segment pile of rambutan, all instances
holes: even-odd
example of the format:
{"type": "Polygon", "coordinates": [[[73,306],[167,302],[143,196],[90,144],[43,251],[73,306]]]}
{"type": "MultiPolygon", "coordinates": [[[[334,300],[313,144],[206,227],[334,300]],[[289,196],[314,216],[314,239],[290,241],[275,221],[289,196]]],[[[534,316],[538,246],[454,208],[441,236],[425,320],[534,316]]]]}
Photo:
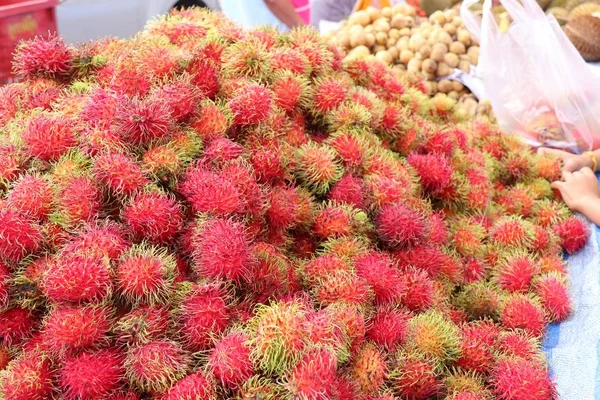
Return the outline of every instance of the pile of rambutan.
{"type": "Polygon", "coordinates": [[[266,27],[245,31],[219,14],[191,8],[158,18],[131,40],[106,39],[74,48],[55,37],[22,42],[15,57],[15,69],[24,80],[0,89],[0,398],[8,400],[275,399],[481,399],[546,400],[558,397],[539,346],[547,324],[565,319],[571,311],[562,252],[574,253],[586,245],[586,225],[556,199],[548,183],[559,176],[560,162],[534,154],[527,146],[485,121],[464,121],[429,100],[418,78],[400,75],[375,61],[342,61],[339,53],[308,28],[283,34],[266,27]]]}

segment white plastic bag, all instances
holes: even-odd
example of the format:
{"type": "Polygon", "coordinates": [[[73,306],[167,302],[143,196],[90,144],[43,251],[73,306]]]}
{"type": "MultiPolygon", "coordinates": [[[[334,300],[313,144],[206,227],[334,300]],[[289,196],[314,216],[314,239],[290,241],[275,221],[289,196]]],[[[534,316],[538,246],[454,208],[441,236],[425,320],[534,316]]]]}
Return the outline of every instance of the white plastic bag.
{"type": "Polygon", "coordinates": [[[492,0],[485,0],[481,19],[474,15],[470,8],[478,0],[465,0],[461,7],[461,16],[466,26],[480,42],[480,56],[477,71],[483,78],[486,93],[490,100],[498,122],[503,129],[520,135],[533,146],[546,146],[560,148],[576,152],[600,147],[600,79],[595,76],[564,33],[554,17],[545,15],[535,0],[499,0],[513,21],[505,33],[501,32],[491,11],[492,0]]]}

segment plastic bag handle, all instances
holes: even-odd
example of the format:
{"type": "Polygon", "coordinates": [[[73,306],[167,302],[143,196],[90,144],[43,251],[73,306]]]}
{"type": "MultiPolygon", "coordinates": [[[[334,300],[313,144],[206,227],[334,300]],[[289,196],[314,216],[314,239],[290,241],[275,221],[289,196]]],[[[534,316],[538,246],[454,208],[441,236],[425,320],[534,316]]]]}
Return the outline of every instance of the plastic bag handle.
{"type": "Polygon", "coordinates": [[[464,0],[461,6],[460,12],[463,22],[466,27],[475,38],[481,43],[481,26],[482,22],[480,18],[476,16],[470,9],[475,4],[480,0],[464,0]]]}

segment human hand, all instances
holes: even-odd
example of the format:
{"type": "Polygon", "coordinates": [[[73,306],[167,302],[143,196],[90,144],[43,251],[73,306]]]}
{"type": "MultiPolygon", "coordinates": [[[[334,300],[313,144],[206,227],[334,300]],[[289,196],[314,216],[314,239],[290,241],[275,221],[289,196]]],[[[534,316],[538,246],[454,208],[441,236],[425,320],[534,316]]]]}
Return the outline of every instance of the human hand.
{"type": "Polygon", "coordinates": [[[559,158],[563,161],[563,171],[571,172],[578,171],[585,167],[592,168],[593,166],[593,162],[590,156],[584,154],[580,155],[573,154],[562,150],[541,147],[536,151],[540,155],[551,155],[555,156],[559,158]]]}
{"type": "Polygon", "coordinates": [[[563,199],[569,208],[576,211],[582,212],[589,203],[600,201],[600,189],[598,186],[598,180],[590,168],[585,167],[580,170],[574,172],[564,171],[562,177],[562,181],[557,181],[552,183],[552,188],[559,190],[563,199]]]}

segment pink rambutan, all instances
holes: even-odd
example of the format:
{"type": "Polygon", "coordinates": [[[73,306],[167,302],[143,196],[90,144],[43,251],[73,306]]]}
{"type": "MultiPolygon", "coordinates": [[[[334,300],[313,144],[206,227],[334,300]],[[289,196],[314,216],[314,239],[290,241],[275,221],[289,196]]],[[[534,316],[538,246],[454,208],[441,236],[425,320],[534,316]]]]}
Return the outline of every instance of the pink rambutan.
{"type": "Polygon", "coordinates": [[[102,194],[96,183],[91,179],[84,177],[74,177],[65,186],[61,188],[57,206],[59,220],[67,224],[73,224],[90,222],[100,215],[102,207],[102,194]]]}
{"type": "Polygon", "coordinates": [[[202,371],[197,371],[186,376],[182,379],[176,382],[161,399],[166,400],[195,399],[213,400],[217,398],[215,385],[208,374],[202,371]]]}
{"type": "Polygon", "coordinates": [[[284,160],[281,154],[276,147],[270,148],[269,146],[253,149],[250,160],[255,171],[255,174],[258,182],[263,183],[277,183],[285,179],[287,173],[285,167],[286,162],[284,160]]]}
{"type": "Polygon", "coordinates": [[[13,400],[28,400],[49,398],[53,391],[54,370],[49,359],[41,356],[36,353],[26,353],[9,363],[1,380],[1,387],[0,392],[3,398],[13,400]]]}
{"type": "Polygon", "coordinates": [[[432,244],[437,245],[445,245],[448,243],[449,233],[444,217],[441,213],[433,213],[429,218],[430,231],[430,235],[429,239],[432,244]]]}
{"type": "Polygon", "coordinates": [[[308,187],[318,194],[322,194],[328,191],[331,185],[335,183],[342,177],[343,169],[337,160],[335,151],[330,147],[326,145],[319,145],[314,142],[310,142],[296,150],[295,171],[297,176],[308,187]]]}
{"type": "Polygon", "coordinates": [[[548,370],[542,365],[518,358],[507,358],[500,361],[495,367],[491,375],[491,379],[493,386],[493,390],[498,399],[507,400],[556,400],[558,397],[554,384],[550,379],[548,370]]]}
{"type": "Polygon", "coordinates": [[[128,204],[126,204],[122,210],[122,220],[129,228],[137,240],[145,240],[153,243],[164,244],[170,243],[183,228],[183,215],[179,206],[174,197],[159,192],[157,193],[147,192],[145,193],[139,193],[130,199],[128,204]]]}
{"type": "Polygon", "coordinates": [[[308,261],[302,268],[306,280],[310,282],[314,282],[317,280],[325,278],[329,274],[333,273],[336,271],[349,271],[350,269],[348,263],[343,259],[335,255],[322,255],[308,261]]]}
{"type": "Polygon", "coordinates": [[[115,93],[101,88],[96,88],[91,93],[83,105],[79,116],[91,126],[107,128],[111,125],[119,105],[124,100],[115,93]]]}
{"type": "Polygon", "coordinates": [[[337,361],[334,355],[327,349],[315,349],[306,353],[299,361],[287,377],[286,388],[294,397],[308,399],[330,398],[332,389],[336,380],[337,361]]]}
{"type": "Polygon", "coordinates": [[[191,74],[191,82],[197,89],[202,96],[212,99],[215,97],[218,92],[221,85],[220,83],[218,67],[214,61],[209,59],[199,57],[195,57],[189,64],[186,71],[191,74]]]}
{"type": "Polygon", "coordinates": [[[366,343],[359,351],[352,360],[350,368],[350,372],[353,382],[357,387],[359,392],[366,396],[373,393],[377,393],[386,378],[387,372],[386,360],[383,354],[376,346],[371,343],[366,343]]]}
{"type": "Polygon", "coordinates": [[[39,37],[21,42],[18,46],[15,53],[13,66],[16,73],[23,77],[29,77],[38,75],[58,78],[67,76],[71,73],[73,64],[73,52],[58,35],[51,35],[47,38],[39,37]]]}
{"type": "Polygon", "coordinates": [[[63,247],[63,254],[67,255],[74,253],[91,257],[107,257],[111,260],[115,260],[119,258],[124,250],[129,247],[129,243],[125,238],[125,233],[121,226],[115,223],[108,223],[97,226],[88,226],[86,230],[81,232],[63,247]]]}
{"type": "Polygon", "coordinates": [[[401,303],[409,309],[413,311],[419,311],[421,312],[433,306],[437,301],[436,291],[434,282],[428,275],[426,271],[416,269],[411,267],[405,270],[402,276],[406,289],[403,297],[401,303]]]}
{"type": "Polygon", "coordinates": [[[501,331],[494,346],[494,350],[501,356],[506,356],[512,358],[518,358],[530,361],[539,360],[541,353],[539,338],[535,337],[523,330],[519,329],[505,331],[501,331]]]}
{"type": "Polygon", "coordinates": [[[192,120],[191,124],[197,134],[203,139],[209,140],[219,137],[224,137],[231,124],[231,118],[227,110],[219,104],[217,104],[209,100],[202,102],[196,117],[192,120]]]}
{"type": "Polygon", "coordinates": [[[386,253],[370,252],[355,258],[354,263],[357,275],[365,280],[373,290],[375,303],[380,305],[396,303],[404,293],[405,288],[405,284],[399,272],[394,266],[390,257],[386,253]]]}
{"type": "Polygon", "coordinates": [[[488,272],[489,266],[486,262],[480,259],[474,258],[468,258],[464,260],[463,267],[463,282],[468,284],[476,282],[481,281],[486,277],[488,272]]]}
{"type": "Polygon", "coordinates": [[[493,366],[494,356],[492,350],[498,336],[500,332],[500,328],[493,323],[485,320],[470,323],[461,327],[461,334],[460,355],[456,363],[457,367],[470,371],[485,374],[493,366]]]}
{"type": "Polygon", "coordinates": [[[539,297],[549,319],[553,322],[560,322],[566,319],[572,312],[572,306],[567,288],[563,282],[563,278],[558,273],[550,273],[538,277],[534,281],[535,292],[539,297]]]}
{"type": "Polygon", "coordinates": [[[180,183],[179,190],[186,198],[195,212],[213,213],[217,215],[227,215],[243,211],[244,206],[242,195],[232,182],[224,177],[222,177],[200,165],[196,165],[187,169],[185,174],[184,181],[180,183]]]}
{"type": "Polygon", "coordinates": [[[354,235],[358,234],[364,229],[367,222],[367,217],[365,213],[347,205],[343,205],[333,203],[329,204],[326,203],[316,215],[313,222],[313,232],[318,238],[323,239],[354,235]]]}
{"type": "Polygon", "coordinates": [[[248,273],[249,266],[253,260],[250,244],[243,225],[228,219],[210,219],[200,223],[192,239],[194,268],[199,275],[215,279],[221,278],[238,281],[244,278],[248,273]]]}
{"type": "Polygon", "coordinates": [[[146,145],[152,141],[162,139],[168,136],[172,132],[174,122],[169,107],[165,104],[163,99],[150,99],[144,100],[131,100],[120,105],[115,116],[115,128],[126,143],[130,143],[134,145],[146,145]]]}
{"type": "Polygon", "coordinates": [[[5,309],[9,302],[10,298],[10,292],[9,294],[10,286],[10,282],[11,276],[10,269],[0,260],[0,309],[5,309]]]}
{"type": "Polygon", "coordinates": [[[149,247],[144,244],[134,246],[123,254],[120,261],[115,270],[117,289],[125,300],[132,304],[145,303],[152,304],[161,303],[168,300],[175,275],[176,259],[163,248],[149,247]]]}
{"type": "Polygon", "coordinates": [[[21,151],[14,146],[6,145],[0,145],[0,180],[3,184],[11,182],[17,178],[19,173],[22,162],[21,151]]]}
{"type": "Polygon", "coordinates": [[[178,313],[181,329],[182,337],[185,342],[187,347],[194,351],[206,349],[210,344],[211,335],[223,332],[227,326],[229,321],[229,309],[227,303],[227,296],[223,288],[217,284],[198,285],[194,284],[184,298],[178,313]]]}
{"type": "Polygon", "coordinates": [[[368,330],[366,335],[369,340],[389,351],[395,350],[398,346],[402,346],[405,344],[408,332],[408,321],[410,318],[410,313],[402,310],[392,309],[388,310],[384,309],[377,312],[374,317],[370,320],[368,330]]]}
{"type": "Polygon", "coordinates": [[[339,270],[327,274],[324,278],[319,279],[314,289],[315,297],[320,303],[325,305],[340,302],[348,304],[360,305],[370,300],[372,296],[372,290],[366,280],[348,271],[339,270]]]}
{"type": "Polygon", "coordinates": [[[335,184],[334,184],[329,193],[328,197],[329,199],[338,203],[345,203],[353,206],[359,209],[365,209],[367,204],[365,183],[362,179],[352,174],[346,174],[335,184]]]}
{"type": "Polygon", "coordinates": [[[77,139],[74,127],[73,122],[66,118],[57,115],[46,113],[40,113],[30,118],[25,127],[21,135],[25,148],[29,154],[43,161],[53,161],[57,160],[71,148],[77,145],[77,139]]]}
{"type": "Polygon", "coordinates": [[[425,400],[437,396],[441,391],[444,385],[437,378],[434,365],[430,362],[416,355],[406,354],[399,354],[394,364],[395,368],[390,375],[390,380],[395,391],[403,398],[418,400],[425,400]]]}
{"type": "Polygon", "coordinates": [[[143,391],[149,391],[163,393],[167,391],[172,385],[185,376],[188,371],[190,360],[188,353],[183,350],[177,343],[167,340],[157,340],[146,344],[142,344],[128,349],[124,363],[125,367],[125,372],[132,386],[136,387],[143,391]]]}
{"type": "Polygon", "coordinates": [[[345,101],[350,87],[349,83],[333,76],[331,77],[325,78],[315,83],[313,99],[313,108],[316,113],[325,114],[332,111],[345,101]]]}
{"type": "Polygon", "coordinates": [[[102,255],[76,254],[64,254],[51,261],[43,272],[41,286],[42,290],[49,299],[55,302],[71,302],[75,303],[85,301],[99,301],[103,299],[111,292],[112,284],[112,274],[111,267],[107,259],[102,255]]]}
{"type": "Polygon", "coordinates": [[[503,208],[506,213],[512,215],[517,215],[526,218],[530,216],[534,204],[534,200],[531,195],[524,190],[516,187],[513,187],[496,197],[496,203],[503,208]]]}
{"type": "Polygon", "coordinates": [[[422,214],[407,207],[400,203],[384,206],[376,220],[376,225],[377,231],[381,240],[391,247],[411,247],[423,242],[429,234],[429,227],[425,219],[422,214]]]}
{"type": "Polygon", "coordinates": [[[110,313],[107,309],[95,306],[76,307],[64,306],[59,306],[52,311],[44,322],[43,331],[44,340],[48,349],[57,354],[62,354],[75,351],[101,343],[103,339],[106,339],[110,326],[110,313]]]}
{"type": "Polygon", "coordinates": [[[214,165],[216,167],[220,167],[232,160],[239,158],[244,152],[244,147],[237,143],[227,138],[222,137],[218,137],[209,142],[204,151],[202,158],[203,162],[214,165]]]}
{"type": "Polygon", "coordinates": [[[248,345],[248,336],[244,333],[233,331],[217,341],[209,356],[208,363],[214,374],[224,387],[233,388],[237,387],[250,378],[254,373],[253,365],[250,359],[250,349],[248,345]]]}
{"type": "Polygon", "coordinates": [[[281,73],[276,76],[271,86],[271,90],[273,91],[275,104],[286,112],[290,112],[297,108],[305,105],[308,97],[308,83],[306,79],[300,76],[293,75],[292,73],[281,73]]]}
{"type": "Polygon", "coordinates": [[[34,314],[30,311],[24,308],[18,307],[14,307],[0,312],[0,338],[3,344],[9,346],[20,343],[24,339],[30,335],[37,324],[37,320],[34,314]]]}
{"type": "Polygon", "coordinates": [[[536,261],[527,255],[517,255],[506,258],[499,267],[496,278],[501,288],[510,292],[526,292],[529,288],[534,277],[539,271],[539,266],[536,261]]]}
{"type": "Polygon", "coordinates": [[[48,182],[42,178],[31,175],[23,177],[16,182],[10,191],[7,197],[6,206],[11,209],[15,210],[22,214],[25,214],[33,218],[42,220],[46,218],[51,211],[54,199],[54,193],[48,182]]]}
{"type": "Polygon", "coordinates": [[[500,320],[503,326],[509,329],[515,329],[520,328],[533,335],[537,336],[541,336],[544,332],[547,321],[544,311],[537,300],[521,294],[513,294],[505,300],[501,310],[500,320]]]}
{"type": "Polygon", "coordinates": [[[94,176],[109,189],[115,193],[128,195],[140,189],[145,185],[149,183],[148,179],[145,177],[141,168],[132,158],[126,155],[117,153],[106,153],[95,158],[94,163],[94,176]]]}
{"type": "Polygon", "coordinates": [[[123,362],[123,355],[120,350],[114,349],[106,349],[90,352],[86,352],[67,358],[64,362],[60,372],[59,383],[67,399],[83,399],[102,398],[106,396],[121,385],[124,373],[123,362]]]}
{"type": "Polygon", "coordinates": [[[248,288],[252,293],[256,301],[263,303],[269,298],[273,296],[281,296],[297,290],[299,286],[298,280],[292,264],[284,252],[272,245],[264,242],[258,242],[253,247],[253,254],[256,262],[252,263],[247,281],[248,288]]]}
{"type": "Polygon", "coordinates": [[[171,317],[170,310],[164,306],[157,306],[143,305],[133,309],[128,313],[124,315],[116,322],[112,329],[116,336],[117,342],[121,344],[135,345],[141,343],[146,343],[165,336],[171,326],[171,317]]]}
{"type": "Polygon", "coordinates": [[[297,75],[307,75],[310,71],[309,61],[306,56],[299,51],[293,48],[287,49],[274,49],[271,61],[271,66],[274,71],[289,71],[297,75]]]}
{"type": "Polygon", "coordinates": [[[347,133],[336,133],[329,138],[327,142],[335,151],[340,159],[341,159],[346,168],[353,170],[359,169],[366,155],[366,144],[362,142],[359,137],[351,133],[347,133]]]}
{"type": "Polygon", "coordinates": [[[574,254],[583,248],[587,241],[589,234],[588,224],[578,217],[573,216],[564,221],[559,223],[553,227],[553,231],[560,239],[562,248],[569,254],[574,254]]]}
{"type": "Polygon", "coordinates": [[[229,163],[220,171],[220,176],[225,177],[235,185],[242,195],[246,208],[246,213],[253,216],[263,216],[267,206],[266,201],[266,191],[260,186],[256,180],[254,172],[242,159],[229,163]]]}
{"type": "Polygon", "coordinates": [[[229,107],[233,115],[234,123],[239,126],[245,126],[257,124],[266,120],[272,111],[274,101],[272,92],[265,87],[257,84],[249,84],[244,87],[239,89],[229,103],[229,107]]]}
{"type": "Polygon", "coordinates": [[[431,278],[434,279],[440,274],[442,266],[451,261],[451,257],[435,247],[423,245],[419,245],[409,249],[395,251],[393,254],[396,261],[400,269],[405,269],[410,266],[426,271],[431,278]]]}
{"type": "Polygon", "coordinates": [[[453,171],[449,161],[443,156],[430,154],[422,155],[413,153],[408,156],[407,160],[410,165],[415,168],[420,179],[420,183],[428,194],[435,196],[446,188],[450,183],[453,171]]]}
{"type": "Polygon", "coordinates": [[[38,224],[25,215],[21,215],[14,211],[0,208],[0,256],[10,261],[18,262],[25,256],[36,251],[41,247],[43,239],[41,228],[38,224]]]}

